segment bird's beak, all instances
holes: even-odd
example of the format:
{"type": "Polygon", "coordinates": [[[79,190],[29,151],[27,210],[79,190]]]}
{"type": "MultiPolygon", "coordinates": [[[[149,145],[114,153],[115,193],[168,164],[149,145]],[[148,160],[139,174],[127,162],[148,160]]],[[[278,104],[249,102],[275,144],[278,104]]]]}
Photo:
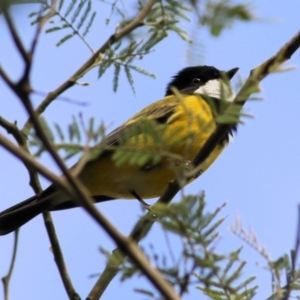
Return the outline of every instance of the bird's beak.
{"type": "Polygon", "coordinates": [[[226,72],[228,78],[231,80],[235,74],[236,74],[239,69],[240,68],[234,68],[226,72]]]}

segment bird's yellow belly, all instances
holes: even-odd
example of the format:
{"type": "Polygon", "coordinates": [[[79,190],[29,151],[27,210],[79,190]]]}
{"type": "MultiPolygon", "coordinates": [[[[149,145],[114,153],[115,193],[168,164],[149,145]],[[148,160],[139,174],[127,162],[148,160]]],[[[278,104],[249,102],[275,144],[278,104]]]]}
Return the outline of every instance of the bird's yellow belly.
{"type": "MultiPolygon", "coordinates": [[[[134,199],[132,192],[133,191],[143,199],[155,198],[161,196],[171,181],[175,180],[181,169],[185,167],[184,164],[190,162],[196,154],[192,153],[180,166],[179,163],[170,162],[168,159],[164,159],[155,166],[145,167],[141,167],[137,165],[123,164],[119,167],[116,166],[111,156],[93,163],[85,168],[79,177],[93,196],[100,195],[124,199],[134,199]]],[[[201,165],[201,173],[207,170],[223,150],[224,146],[219,145],[201,165]]],[[[191,178],[187,183],[191,182],[195,178],[191,178]]]]}

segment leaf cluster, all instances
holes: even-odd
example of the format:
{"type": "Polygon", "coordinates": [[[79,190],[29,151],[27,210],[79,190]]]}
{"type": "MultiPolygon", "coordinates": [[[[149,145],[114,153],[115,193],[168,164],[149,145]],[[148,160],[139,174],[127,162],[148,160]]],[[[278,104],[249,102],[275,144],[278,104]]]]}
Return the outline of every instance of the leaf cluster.
{"type": "Polygon", "coordinates": [[[254,15],[251,10],[251,7],[248,2],[237,4],[232,0],[208,0],[201,2],[194,0],[190,0],[186,1],[189,2],[195,10],[203,12],[198,14],[198,20],[201,25],[209,28],[211,35],[215,36],[219,36],[226,28],[231,28],[234,22],[239,21],[252,21],[256,19],[254,15]]]}
{"type": "Polygon", "coordinates": [[[33,12],[28,16],[34,20],[30,23],[33,25],[39,22],[40,19],[51,10],[55,10],[49,22],[50,26],[46,30],[45,32],[48,33],[60,31],[65,31],[65,29],[69,29],[71,32],[65,35],[58,41],[56,45],[59,46],[66,42],[68,40],[75,36],[79,36],[88,47],[92,50],[85,38],[89,31],[93,23],[96,16],[96,11],[92,11],[92,0],[72,0],[68,2],[70,3],[65,3],[65,0],[60,0],[57,7],[50,7],[52,6],[45,1],[45,6],[42,14],[39,12],[33,12]]]}
{"type": "Polygon", "coordinates": [[[271,272],[272,276],[272,288],[273,294],[266,300],[285,300],[289,299],[289,296],[292,291],[298,291],[298,296],[299,298],[300,284],[300,270],[294,268],[296,263],[295,258],[296,260],[295,250],[290,251],[290,255],[286,254],[283,255],[274,261],[269,262],[268,268],[271,272]]]}
{"type": "MultiPolygon", "coordinates": [[[[143,28],[136,32],[128,35],[125,40],[119,42],[104,53],[99,64],[99,71],[98,73],[99,79],[109,67],[114,67],[113,86],[113,90],[116,91],[118,87],[120,72],[123,70],[132,89],[135,93],[133,76],[131,71],[133,70],[139,73],[150,77],[155,78],[154,74],[134,64],[133,61],[137,59],[142,60],[144,56],[150,53],[155,46],[167,37],[168,37],[171,32],[175,32],[179,37],[186,41],[191,42],[186,31],[179,25],[181,20],[190,21],[188,14],[192,10],[188,6],[183,4],[179,1],[173,0],[166,0],[162,1],[157,1],[148,15],[143,28]]],[[[121,15],[123,19],[119,25],[120,29],[127,25],[133,18],[126,18],[123,12],[121,15]]],[[[135,10],[140,11],[145,4],[145,1],[139,1],[135,10]]],[[[116,8],[115,1],[112,5],[113,9],[121,10],[116,8]]]]}
{"type": "MultiPolygon", "coordinates": [[[[160,205],[153,207],[152,211],[156,216],[163,229],[166,233],[166,242],[168,245],[167,235],[171,235],[181,241],[181,250],[178,255],[178,247],[175,251],[169,244],[168,253],[164,254],[158,254],[155,250],[155,246],[151,245],[149,255],[149,250],[145,250],[148,257],[155,266],[161,271],[164,276],[178,292],[182,296],[189,292],[191,286],[195,287],[210,299],[253,299],[257,287],[251,284],[255,278],[254,276],[244,279],[242,272],[246,262],[240,259],[241,248],[233,251],[228,254],[218,253],[216,249],[216,245],[219,241],[220,237],[218,232],[218,228],[223,221],[223,218],[217,218],[222,206],[211,213],[206,212],[205,208],[204,193],[199,196],[187,196],[179,203],[171,204],[170,206],[160,205]]],[[[120,270],[122,280],[125,280],[135,275],[142,276],[142,274],[128,259],[123,265],[120,270]]],[[[148,296],[149,299],[162,299],[151,290],[137,288],[136,291],[148,296]]]]}
{"type": "MultiPolygon", "coordinates": [[[[92,117],[85,123],[81,114],[77,117],[73,116],[70,124],[64,130],[60,124],[56,123],[52,126],[48,124],[45,118],[40,117],[40,121],[47,136],[52,143],[54,148],[58,151],[64,153],[63,158],[66,160],[78,154],[83,152],[85,148],[98,143],[102,140],[105,135],[105,128],[103,124],[95,126],[95,121],[93,117],[92,117]]],[[[34,131],[31,131],[29,135],[28,145],[34,150],[34,155],[38,157],[42,155],[46,150],[44,145],[37,136],[34,131]]]]}

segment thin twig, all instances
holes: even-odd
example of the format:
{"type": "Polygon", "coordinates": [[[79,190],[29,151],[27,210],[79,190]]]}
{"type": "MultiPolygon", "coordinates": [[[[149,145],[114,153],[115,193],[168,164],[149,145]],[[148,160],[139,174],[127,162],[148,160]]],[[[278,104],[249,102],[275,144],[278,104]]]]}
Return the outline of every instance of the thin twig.
{"type": "Polygon", "coordinates": [[[8,134],[12,134],[19,145],[22,145],[24,142],[24,137],[21,132],[18,128],[16,124],[8,121],[2,117],[0,115],[0,126],[4,128],[7,132],[8,134]]]}
{"type": "MultiPolygon", "coordinates": [[[[242,107],[252,93],[258,91],[258,85],[261,80],[274,71],[282,64],[290,58],[300,46],[300,31],[288,42],[273,56],[258,67],[251,71],[250,75],[231,105],[235,105],[239,104],[242,107]]],[[[123,263],[125,256],[120,248],[114,249],[114,251],[104,270],[95,284],[89,296],[89,300],[99,299],[112,279],[116,276],[119,270],[119,266],[123,263]]],[[[213,133],[200,150],[194,160],[192,165],[196,168],[207,158],[230,128],[231,124],[219,124],[213,133]]],[[[139,220],[131,232],[129,237],[138,242],[146,236],[156,219],[156,217],[150,210],[146,215],[139,220]]],[[[180,189],[182,187],[176,179],[175,181],[171,182],[165,192],[156,203],[160,203],[169,204],[180,189]]]]}
{"type": "Polygon", "coordinates": [[[3,135],[0,132],[0,145],[2,145],[7,151],[11,153],[18,158],[23,162],[28,164],[32,166],[37,172],[41,174],[50,181],[65,191],[72,197],[76,196],[75,195],[69,183],[44,166],[39,162],[30,154],[13,143],[3,135]]]}
{"type": "Polygon", "coordinates": [[[74,300],[79,300],[81,299],[77,292],[76,291],[72,283],[63,255],[53,222],[52,217],[50,212],[43,212],[43,216],[45,225],[51,244],[54,255],[55,262],[59,271],[65,288],[69,297],[69,299],[74,300]]]}
{"type": "MultiPolygon", "coordinates": [[[[60,96],[55,99],[57,100],[65,102],[76,105],[81,106],[85,106],[89,105],[89,102],[87,101],[83,101],[72,98],[61,96],[60,96]]],[[[38,91],[34,89],[32,92],[37,95],[40,96],[44,97],[47,94],[45,93],[46,92],[38,91]]]]}
{"type": "Polygon", "coordinates": [[[17,229],[14,233],[14,241],[13,252],[11,261],[10,265],[9,270],[6,276],[2,277],[2,281],[4,286],[4,298],[5,300],[9,300],[9,285],[10,281],[13,271],[17,253],[18,245],[19,229],[17,229]]]}
{"type": "Polygon", "coordinates": [[[1,66],[0,64],[0,78],[2,78],[8,86],[12,89],[14,86],[14,84],[10,79],[8,75],[1,66]]]}
{"type": "Polygon", "coordinates": [[[55,11],[54,11],[57,0],[52,0],[51,2],[51,6],[49,7],[50,11],[49,13],[44,16],[42,16],[44,9],[43,4],[41,7],[38,17],[39,22],[38,22],[34,36],[32,40],[29,52],[27,54],[28,59],[25,62],[25,67],[22,78],[19,82],[26,82],[26,81],[29,77],[32,65],[32,60],[39,38],[43,28],[47,21],[51,18],[54,13],[55,15],[55,11]]]}
{"type": "Polygon", "coordinates": [[[59,12],[61,11],[56,10],[55,13],[59,16],[60,20],[65,22],[72,31],[74,36],[74,34],[76,34],[88,48],[92,53],[93,55],[94,53],[94,52],[93,48],[89,44],[83,35],[81,35],[79,31],[74,27],[72,23],[68,22],[68,20],[59,12]]]}
{"type": "MultiPolygon", "coordinates": [[[[38,116],[43,113],[50,103],[65,91],[74,85],[78,79],[82,77],[91,67],[98,63],[101,59],[102,55],[109,47],[134,30],[139,27],[144,25],[144,20],[157,0],[149,0],[143,8],[139,13],[136,18],[119,31],[111,35],[105,43],[84,63],[73,75],[57,88],[48,94],[48,95],[40,104],[35,110],[35,114],[38,116]]],[[[32,127],[32,121],[30,117],[23,127],[22,131],[27,135],[32,127]]]]}
{"type": "MultiPolygon", "coordinates": [[[[28,153],[30,153],[28,148],[27,145],[27,139],[19,129],[16,124],[8,121],[2,117],[0,115],[0,126],[6,129],[6,130],[8,134],[12,134],[19,146],[21,148],[28,153]]],[[[29,174],[30,181],[30,185],[33,189],[34,191],[39,190],[40,192],[41,188],[37,173],[30,165],[25,162],[23,162],[29,174]]]]}
{"type": "Polygon", "coordinates": [[[31,57],[33,56],[36,48],[36,46],[42,30],[47,21],[56,13],[55,7],[57,2],[57,0],[51,0],[51,4],[50,6],[46,3],[45,3],[49,9],[49,12],[44,16],[42,16],[42,11],[43,13],[44,9],[42,6],[38,17],[38,19],[39,21],[37,25],[36,31],[32,40],[32,41],[29,53],[30,53],[31,57]]]}
{"type": "Polygon", "coordinates": [[[5,7],[4,10],[4,17],[6,21],[13,39],[15,44],[25,63],[26,64],[28,64],[30,61],[28,54],[19,36],[12,20],[10,16],[8,11],[8,7],[5,7]]]}

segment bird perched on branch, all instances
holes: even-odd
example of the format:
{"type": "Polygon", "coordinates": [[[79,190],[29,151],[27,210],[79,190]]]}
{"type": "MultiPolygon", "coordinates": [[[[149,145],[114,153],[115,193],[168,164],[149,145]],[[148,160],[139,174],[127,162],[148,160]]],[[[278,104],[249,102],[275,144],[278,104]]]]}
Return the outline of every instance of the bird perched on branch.
{"type": "MultiPolygon", "coordinates": [[[[136,199],[141,200],[157,197],[163,194],[169,183],[177,178],[182,172],[191,167],[190,163],[214,131],[218,123],[218,117],[222,113],[222,109],[236,97],[230,83],[230,79],[237,73],[238,67],[224,73],[212,66],[196,66],[183,69],[175,75],[167,87],[165,97],[160,100],[149,105],[112,132],[93,148],[98,151],[98,155],[93,155],[79,172],[78,176],[96,202],[106,201],[116,199],[136,199]]],[[[76,202],[71,199],[69,195],[52,184],[44,191],[0,213],[0,235],[7,234],[15,230],[42,212],[77,207],[76,202]]],[[[191,182],[198,175],[204,172],[216,159],[228,143],[229,137],[236,128],[236,122],[215,148],[192,176],[188,177],[184,184],[191,182]]],[[[70,169],[76,169],[76,165],[70,169]]]]}

